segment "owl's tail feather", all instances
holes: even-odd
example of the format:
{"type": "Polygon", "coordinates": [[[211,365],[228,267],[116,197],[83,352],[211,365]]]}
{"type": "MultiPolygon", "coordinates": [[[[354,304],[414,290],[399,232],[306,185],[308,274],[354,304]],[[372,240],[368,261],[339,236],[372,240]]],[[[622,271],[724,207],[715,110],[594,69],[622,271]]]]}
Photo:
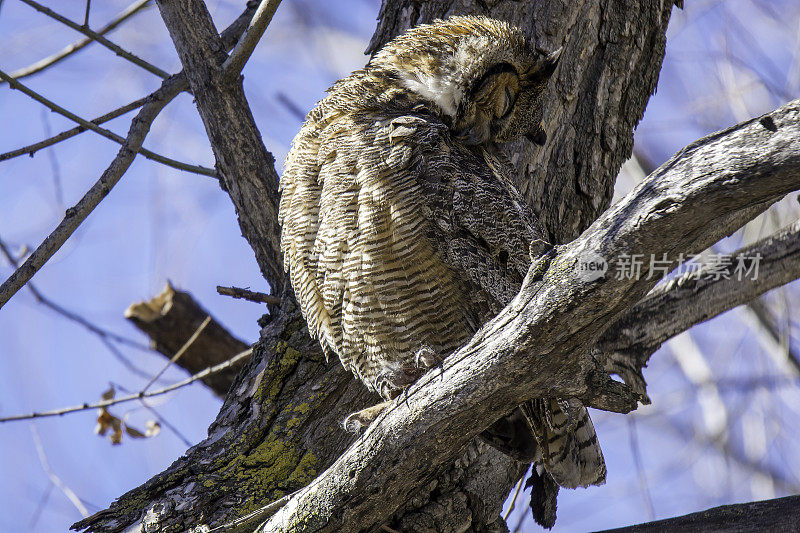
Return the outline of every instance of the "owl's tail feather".
{"type": "Polygon", "coordinates": [[[543,527],[551,530],[555,523],[556,519],[557,495],[559,490],[559,486],[541,465],[533,465],[530,477],[526,482],[525,488],[531,488],[530,507],[534,520],[543,527]]]}
{"type": "Polygon", "coordinates": [[[605,484],[606,470],[603,455],[598,442],[592,422],[586,409],[578,399],[536,399],[520,406],[532,430],[541,452],[541,464],[557,484],[567,488],[584,487],[605,484]]]}
{"type": "Polygon", "coordinates": [[[531,487],[531,511],[536,522],[548,529],[553,527],[556,517],[556,499],[559,487],[574,488],[580,486],[599,485],[605,482],[606,468],[592,422],[586,409],[579,400],[535,399],[522,405],[482,433],[481,437],[491,445],[521,462],[535,463],[525,487],[531,487]]]}

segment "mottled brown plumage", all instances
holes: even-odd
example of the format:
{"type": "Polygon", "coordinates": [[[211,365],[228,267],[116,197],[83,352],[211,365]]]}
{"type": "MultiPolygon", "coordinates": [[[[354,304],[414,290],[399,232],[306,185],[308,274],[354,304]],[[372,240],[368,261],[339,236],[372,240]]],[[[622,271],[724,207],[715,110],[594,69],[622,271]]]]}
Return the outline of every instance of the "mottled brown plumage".
{"type": "MultiPolygon", "coordinates": [[[[544,141],[539,100],[558,58],[533,51],[519,31],[500,21],[478,17],[456,17],[413,29],[389,43],[364,68],[337,82],[309,115],[293,142],[282,178],[279,220],[282,225],[282,246],[294,291],[313,336],[364,383],[390,401],[430,366],[459,347],[513,298],[530,264],[530,255],[543,252],[545,244],[537,222],[509,178],[513,170],[496,145],[524,135],[539,143],[544,141]]],[[[558,485],[570,487],[602,483],[606,475],[603,459],[585,408],[575,400],[534,400],[494,426],[486,440],[527,460],[537,460],[558,485]]]]}

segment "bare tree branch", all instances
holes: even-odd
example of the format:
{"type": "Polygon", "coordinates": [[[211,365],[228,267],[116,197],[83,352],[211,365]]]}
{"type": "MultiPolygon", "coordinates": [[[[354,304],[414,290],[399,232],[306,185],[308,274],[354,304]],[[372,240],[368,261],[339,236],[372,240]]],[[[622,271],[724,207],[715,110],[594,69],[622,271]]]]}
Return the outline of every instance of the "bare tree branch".
{"type": "MultiPolygon", "coordinates": [[[[95,41],[94,39],[88,37],[79,40],[67,46],[61,50],[26,67],[21,68],[11,73],[10,76],[15,79],[21,79],[40,72],[54,65],[95,41]]],[[[97,34],[103,35],[115,29],[131,17],[139,12],[149,4],[152,0],[137,0],[130,5],[107,24],[97,31],[97,34]]]]}
{"type": "Polygon", "coordinates": [[[142,392],[146,392],[155,381],[173,364],[183,356],[186,352],[195,342],[212,320],[211,316],[209,314],[181,347],[159,371],[156,375],[154,375],[142,389],[142,392]]]}
{"type": "MultiPolygon", "coordinates": [[[[68,209],[64,219],[24,262],[0,287],[0,309],[21,288],[30,280],[33,276],[67,240],[94,209],[108,194],[125,173],[139,151],[153,121],[167,103],[184,89],[186,83],[182,78],[175,76],[164,81],[161,87],[149,97],[148,101],[133,120],[127,137],[115,158],[99,179],[74,207],[68,209]]],[[[6,76],[0,71],[0,77],[6,76]]]]}
{"type": "Polygon", "coordinates": [[[665,533],[677,531],[689,531],[701,533],[725,531],[733,533],[768,531],[796,531],[800,518],[800,496],[789,496],[783,498],[715,507],[704,511],[658,521],[610,530],[606,530],[601,533],[665,533]]]}
{"type": "MultiPolygon", "coordinates": [[[[15,150],[0,154],[0,161],[4,161],[10,159],[26,154],[32,156],[39,150],[75,136],[89,130],[83,126],[78,126],[44,140],[15,150]]],[[[145,97],[134,101],[97,118],[92,120],[91,122],[98,125],[116,118],[140,107],[146,103],[148,97],[145,97]]]]}
{"type": "Polygon", "coordinates": [[[114,52],[115,54],[164,79],[169,77],[168,73],[120,47],[106,38],[101,34],[91,30],[87,26],[83,26],[76,23],[33,0],[20,0],[24,3],[53,19],[83,34],[114,52]]]}
{"type": "Polygon", "coordinates": [[[609,324],[637,302],[655,283],[657,279],[608,277],[590,281],[581,278],[574,267],[590,253],[609,259],[636,254],[676,257],[680,253],[697,253],[740,227],[756,214],[753,205],[762,209],[800,186],[800,99],[758,119],[754,119],[709,136],[686,147],[597,220],[579,238],[532,266],[517,297],[464,347],[446,359],[440,371],[429,372],[417,381],[399,403],[395,401],[345,454],[270,519],[262,531],[293,531],[302,524],[304,530],[353,531],[373,527],[385,521],[422,481],[431,476],[500,414],[533,397],[576,397],[593,406],[621,411],[634,408],[636,395],[616,387],[597,371],[596,362],[586,354],[609,324]],[[382,506],[374,505],[373,494],[381,494],[382,506]]]}
{"type": "MultiPolygon", "coordinates": [[[[28,287],[31,293],[38,302],[47,307],[71,321],[75,322],[82,326],[92,333],[104,340],[109,340],[144,351],[150,351],[149,347],[142,343],[115,333],[104,329],[90,322],[83,317],[62,307],[42,294],[35,285],[29,282],[28,287]]],[[[0,251],[12,267],[16,269],[19,265],[18,260],[11,252],[5,242],[0,237],[0,251]]]]}
{"type": "MultiPolygon", "coordinates": [[[[48,153],[48,158],[51,164],[51,168],[53,175],[53,181],[56,200],[60,209],[64,210],[65,206],[63,192],[63,187],[61,181],[60,165],[58,164],[58,160],[53,150],[48,153]]],[[[45,132],[48,138],[52,137],[52,129],[50,123],[49,112],[42,107],[41,112],[42,121],[45,132]]]]}
{"type": "MultiPolygon", "coordinates": [[[[209,314],[188,292],[176,290],[169,282],[163,291],[149,300],[132,304],[125,312],[125,317],[151,338],[152,348],[169,358],[174,358],[186,341],[209,314]]],[[[191,374],[198,372],[207,367],[216,365],[247,349],[248,345],[231,334],[214,318],[197,339],[186,348],[185,353],[174,362],[191,374]]],[[[233,365],[223,372],[215,373],[202,381],[218,396],[224,397],[241,365],[233,365]]]]}
{"type": "Polygon", "coordinates": [[[50,480],[52,484],[58,488],[67,498],[83,517],[88,517],[88,511],[80,499],[71,488],[67,485],[55,474],[50,466],[39,434],[36,426],[32,424],[31,431],[36,449],[42,468],[50,480]]]}
{"type": "Polygon", "coordinates": [[[217,286],[217,292],[221,295],[229,296],[234,298],[246,300],[259,303],[267,303],[273,305],[280,305],[280,298],[263,293],[237,287],[233,287],[217,286]]]}
{"type": "Polygon", "coordinates": [[[58,416],[81,411],[108,407],[116,404],[144,399],[165,394],[193,383],[208,376],[226,369],[251,355],[253,349],[247,349],[224,362],[197,373],[186,379],[165,387],[149,392],[141,391],[128,395],[92,403],[86,403],[79,405],[46,411],[4,417],[0,417],[0,423],[15,421],[58,416]]]}
{"type": "Polygon", "coordinates": [[[733,256],[760,257],[757,276],[740,279],[734,274],[734,264],[722,271],[718,279],[709,276],[707,270],[682,275],[658,286],[602,335],[597,347],[608,357],[612,368],[615,361],[623,361],[620,367],[614,369],[638,392],[644,394],[644,381],[632,368],[641,369],[652,354],[668,339],[702,322],[733,308],[751,301],[766,292],[796,279],[800,274],[800,220],[775,234],[734,252],[733,256]]]}
{"type": "Polygon", "coordinates": [[[91,0],[86,0],[86,4],[84,21],[83,25],[84,27],[88,27],[89,23],[91,0]]]}
{"type": "Polygon", "coordinates": [[[282,0],[262,0],[257,8],[249,26],[222,66],[222,75],[224,79],[230,81],[240,74],[266,29],[271,21],[274,14],[282,0]]]}
{"type": "Polygon", "coordinates": [[[222,67],[227,57],[210,15],[204,3],[199,0],[188,0],[184,2],[156,1],[186,73],[216,158],[221,184],[230,195],[236,207],[242,232],[255,252],[257,262],[274,293],[280,293],[284,288],[285,280],[277,220],[278,178],[274,168],[274,158],[265,148],[244,94],[241,81],[227,82],[222,79],[222,67]]]}
{"type": "MultiPolygon", "coordinates": [[[[83,126],[78,126],[45,140],[0,155],[0,161],[2,161],[27,154],[32,156],[38,150],[74,136],[88,130],[83,126]]],[[[238,37],[245,29],[255,8],[249,4],[244,12],[222,33],[221,37],[226,49],[232,48],[237,41],[238,37]]],[[[91,121],[98,125],[120,116],[140,107],[146,103],[148,97],[144,97],[123,106],[91,121]]],[[[16,73],[11,73],[11,77],[17,79],[16,73]]],[[[186,82],[184,90],[189,90],[186,82]]]]}
{"type": "MultiPolygon", "coordinates": [[[[58,113],[88,129],[97,133],[124,146],[127,140],[110,131],[84,119],[56,104],[14,79],[4,72],[0,70],[0,79],[7,81],[12,89],[19,90],[25,94],[53,111],[58,113]]],[[[212,177],[216,177],[216,170],[197,165],[190,165],[156,153],[144,148],[140,147],[136,151],[149,159],[177,169],[212,177]]],[[[183,83],[178,80],[178,84],[183,83]]]]}
{"type": "Polygon", "coordinates": [[[782,336],[774,317],[762,299],[754,299],[748,305],[748,309],[756,318],[759,324],[769,336],[775,345],[780,347],[781,354],[777,355],[776,358],[785,357],[785,362],[793,369],[796,374],[800,374],[800,354],[789,345],[781,342],[782,336]]]}

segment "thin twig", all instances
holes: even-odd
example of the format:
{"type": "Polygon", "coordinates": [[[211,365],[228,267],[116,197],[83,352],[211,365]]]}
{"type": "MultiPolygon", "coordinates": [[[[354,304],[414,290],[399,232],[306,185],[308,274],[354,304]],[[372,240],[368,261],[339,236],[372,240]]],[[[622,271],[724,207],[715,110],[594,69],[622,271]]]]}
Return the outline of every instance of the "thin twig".
{"type": "MultiPolygon", "coordinates": [[[[92,323],[83,317],[69,310],[54,302],[40,292],[34,284],[29,283],[28,288],[38,302],[63,316],[69,320],[77,323],[102,339],[112,341],[144,351],[153,351],[148,345],[112,332],[104,329],[92,323]]],[[[18,259],[12,254],[7,245],[0,236],[0,253],[5,257],[12,267],[17,268],[19,267],[18,259]]],[[[147,373],[148,378],[151,373],[147,373]]]]}
{"type": "Polygon", "coordinates": [[[107,407],[121,403],[162,395],[172,391],[186,386],[205,377],[219,372],[235,364],[252,353],[252,348],[250,348],[217,365],[207,368],[193,375],[186,379],[163,388],[150,392],[140,392],[116,398],[93,403],[85,403],[81,405],[52,410],[0,418],[0,423],[22,420],[58,416],[76,412],[107,407]]]}
{"type": "Polygon", "coordinates": [[[193,443],[181,432],[154,408],[147,403],[145,399],[140,400],[141,405],[151,413],[158,421],[158,422],[169,430],[183,442],[187,447],[191,447],[193,443]]]}
{"type": "MultiPolygon", "coordinates": [[[[55,144],[89,130],[81,125],[41,141],[15,150],[0,154],[0,161],[11,159],[26,154],[32,157],[34,153],[41,149],[55,144]]],[[[98,125],[106,122],[125,114],[142,106],[147,102],[148,97],[144,97],[125,105],[97,118],[92,120],[91,122],[98,125]]]]}
{"type": "Polygon", "coordinates": [[[20,0],[24,3],[53,19],[83,34],[114,52],[119,56],[164,79],[169,77],[168,73],[122,48],[104,37],[100,34],[89,29],[88,27],[82,26],[44,6],[33,0],[20,0]]]}
{"type": "MultiPolygon", "coordinates": [[[[144,351],[149,352],[155,351],[152,347],[101,328],[80,315],[61,306],[42,294],[33,283],[28,283],[27,286],[37,302],[67,319],[80,325],[97,336],[103,344],[109,351],[116,358],[131,372],[147,379],[151,378],[151,373],[141,369],[122,353],[112,341],[144,351]]],[[[0,254],[4,255],[8,261],[14,268],[18,268],[19,264],[17,260],[0,237],[0,254]]]]}
{"type": "Polygon", "coordinates": [[[146,392],[149,388],[172,364],[176,362],[197,339],[206,327],[211,321],[211,317],[209,314],[189,338],[173,356],[159,371],[156,375],[153,376],[141,391],[142,393],[146,392]]]}
{"type": "MultiPolygon", "coordinates": [[[[30,65],[19,69],[11,73],[11,76],[16,79],[21,79],[39,72],[57,63],[96,41],[88,37],[76,41],[57,52],[30,65]]],[[[100,35],[104,35],[113,30],[132,16],[140,11],[149,4],[152,0],[138,0],[129,6],[103,27],[96,32],[100,35]]]]}
{"type": "Polygon", "coordinates": [[[91,0],[86,0],[86,5],[84,21],[83,26],[88,29],[89,24],[89,20],[90,10],[91,0]]]}
{"type": "Polygon", "coordinates": [[[638,442],[638,436],[634,415],[627,417],[630,449],[633,457],[638,476],[640,486],[647,509],[650,522],[655,520],[655,512],[654,505],[649,487],[645,470],[642,461],[640,448],[638,442]]]}
{"type": "Polygon", "coordinates": [[[238,77],[253,52],[282,0],[261,0],[259,5],[247,29],[222,66],[222,73],[223,79],[229,81],[238,77]]]}
{"type": "MultiPolygon", "coordinates": [[[[63,193],[63,188],[61,182],[61,176],[60,167],[54,151],[49,151],[48,154],[52,170],[55,195],[58,206],[62,211],[65,207],[63,193]]],[[[46,109],[42,108],[42,120],[45,132],[45,134],[48,138],[52,137],[51,127],[48,112],[46,109]]]]}
{"type": "Polygon", "coordinates": [[[34,442],[42,468],[50,480],[67,498],[80,513],[85,518],[89,516],[88,511],[74,491],[61,480],[52,470],[50,466],[37,429],[35,424],[31,424],[31,430],[34,442]]]}
{"type": "Polygon", "coordinates": [[[276,94],[276,98],[281,105],[297,120],[301,123],[305,121],[306,114],[297,103],[293,101],[290,97],[283,92],[280,91],[276,94]]]}
{"type": "Polygon", "coordinates": [[[272,305],[280,305],[281,301],[279,297],[268,295],[264,293],[237,287],[233,287],[217,286],[217,290],[218,294],[228,296],[239,299],[243,299],[258,303],[266,303],[272,305]]]}
{"type": "MultiPolygon", "coordinates": [[[[31,519],[29,522],[29,530],[33,531],[41,516],[42,512],[46,505],[48,501],[54,485],[51,480],[48,484],[40,499],[34,512],[31,517],[31,519]]],[[[0,0],[1,4],[2,0],[0,0]]]]}
{"type": "Polygon", "coordinates": [[[74,207],[67,209],[65,217],[25,261],[0,287],[0,308],[33,277],[77,229],[86,218],[108,194],[132,163],[148,132],[152,123],[164,106],[183,90],[186,85],[185,77],[177,76],[166,80],[132,121],[128,136],[115,158],[99,179],[74,207]]]}
{"type": "MultiPolygon", "coordinates": [[[[161,87],[147,98],[147,103],[133,120],[126,142],[110,165],[98,181],[74,208],[69,209],[65,218],[59,225],[31,255],[0,287],[0,308],[35,274],[64,243],[80,224],[108,193],[129,167],[136,153],[141,149],[141,145],[149,130],[150,125],[162,108],[181,92],[189,87],[186,76],[181,72],[164,81],[161,87]]],[[[237,39],[250,17],[250,6],[220,35],[226,48],[233,47],[237,39]]]]}
{"type": "Polygon", "coordinates": [[[519,480],[517,484],[515,492],[508,509],[503,517],[503,521],[507,521],[509,517],[514,510],[516,501],[521,491],[523,483],[525,476],[523,475],[519,480]]]}
{"type": "Polygon", "coordinates": [[[772,314],[762,298],[758,298],[748,303],[748,308],[761,326],[775,344],[774,345],[779,347],[782,355],[785,360],[793,369],[795,373],[800,374],[800,355],[787,343],[785,344],[781,343],[781,333],[772,314]]]}
{"type": "MultiPolygon", "coordinates": [[[[84,119],[56,104],[11,77],[0,69],[0,78],[8,82],[11,88],[18,90],[57,113],[99,134],[124,146],[126,142],[124,138],[110,131],[84,119]]],[[[184,163],[155,153],[140,146],[135,150],[147,158],[174,168],[212,177],[217,177],[216,171],[206,167],[184,163]]]]}
{"type": "MultiPolygon", "coordinates": [[[[144,399],[140,399],[139,403],[155,417],[158,422],[172,432],[188,447],[189,447],[193,444],[188,438],[153,407],[144,399]]],[[[125,393],[130,393],[132,392],[123,386],[117,383],[112,383],[111,386],[125,393]]]]}

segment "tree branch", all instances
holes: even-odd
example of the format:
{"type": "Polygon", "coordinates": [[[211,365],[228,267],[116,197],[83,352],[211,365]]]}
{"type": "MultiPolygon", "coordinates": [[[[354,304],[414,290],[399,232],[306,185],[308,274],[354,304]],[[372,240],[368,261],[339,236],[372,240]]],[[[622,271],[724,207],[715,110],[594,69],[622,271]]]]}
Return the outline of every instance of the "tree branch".
{"type": "Polygon", "coordinates": [[[114,52],[117,55],[158,76],[166,80],[170,75],[166,72],[122,48],[104,37],[100,34],[74,22],[33,0],[20,0],[24,3],[53,19],[83,34],[114,52]]]}
{"type": "Polygon", "coordinates": [[[243,299],[258,303],[266,303],[277,306],[280,305],[280,298],[263,293],[250,290],[238,287],[233,287],[217,286],[217,290],[218,294],[228,296],[239,299],[243,299]]]}
{"type": "MultiPolygon", "coordinates": [[[[102,136],[114,141],[121,145],[125,145],[126,139],[110,131],[84,119],[56,104],[11,77],[6,73],[0,70],[0,78],[8,82],[11,88],[18,90],[55,112],[102,136]]],[[[177,169],[212,177],[216,177],[216,172],[212,169],[197,165],[190,165],[153,152],[140,146],[136,151],[149,159],[177,169]]],[[[178,80],[171,82],[181,85],[183,81],[178,80]]]]}
{"type": "MultiPolygon", "coordinates": [[[[153,348],[169,358],[174,358],[190,335],[197,330],[199,325],[209,314],[188,292],[175,290],[170,283],[160,294],[149,300],[133,304],[125,311],[125,317],[139,329],[149,336],[153,348]]],[[[216,365],[247,349],[248,345],[231,334],[217,320],[213,318],[197,340],[190,345],[175,363],[192,374],[196,373],[207,367],[216,365]]],[[[213,374],[203,380],[206,385],[220,397],[224,397],[242,364],[238,364],[230,367],[223,372],[213,374]]]]}
{"type": "Polygon", "coordinates": [[[225,80],[230,81],[240,74],[262,36],[267,27],[271,21],[274,14],[282,0],[262,0],[259,5],[253,17],[249,26],[222,66],[222,75],[225,80]]]}
{"type": "MultiPolygon", "coordinates": [[[[4,153],[0,155],[0,161],[3,161],[27,154],[32,157],[39,150],[75,136],[89,130],[83,126],[77,126],[77,127],[67,130],[49,138],[27,146],[4,153]]],[[[148,97],[144,97],[118,108],[91,121],[93,123],[98,125],[116,118],[142,106],[146,103],[148,97]]],[[[15,77],[11,74],[10,77],[15,77]]]]}
{"type": "MultiPolygon", "coordinates": [[[[185,74],[181,72],[163,81],[160,88],[148,97],[148,101],[132,121],[128,136],[114,160],[98,181],[75,206],[67,210],[66,216],[59,225],[10,277],[0,287],[0,309],[23,286],[30,280],[33,276],[63,244],[120,179],[139,151],[153,121],[161,109],[188,86],[185,74]]],[[[245,29],[256,7],[249,3],[244,11],[219,37],[222,46],[226,49],[232,48],[245,29]]],[[[97,127],[87,122],[85,126],[92,129],[97,127]]]]}
{"type": "Polygon", "coordinates": [[[710,277],[708,267],[694,273],[687,273],[659,285],[604,333],[597,345],[608,360],[606,369],[618,374],[640,394],[645,394],[645,384],[641,372],[652,354],[667,340],[692,327],[733,308],[751,301],[770,290],[783,285],[800,277],[800,220],[773,235],[738,250],[731,255],[751,258],[760,257],[757,276],[739,280],[734,271],[734,264],[720,271],[718,280],[710,277]]]}
{"type": "MultiPolygon", "coordinates": [[[[79,126],[65,131],[50,138],[0,155],[0,162],[25,154],[32,155],[39,150],[77,135],[88,130],[83,126],[79,126]]],[[[255,8],[250,2],[243,13],[220,35],[227,50],[232,48],[241,34],[245,29],[255,8]]],[[[93,123],[98,125],[120,116],[140,107],[146,103],[148,96],[125,105],[91,121],[93,123]]],[[[10,74],[10,77],[17,79],[25,76],[17,76],[17,71],[10,74]]],[[[185,86],[184,90],[188,90],[188,84],[184,80],[185,86]]],[[[182,72],[178,76],[183,77],[182,72]]]]}
{"type": "MultiPolygon", "coordinates": [[[[61,50],[26,67],[21,68],[11,73],[10,76],[15,79],[21,79],[40,72],[54,65],[95,41],[93,38],[83,38],[67,46],[61,50]]],[[[103,35],[115,29],[131,17],[139,12],[149,4],[152,0],[138,0],[130,5],[107,24],[97,31],[97,35],[103,35]]]]}
{"type": "Polygon", "coordinates": [[[611,259],[636,254],[676,257],[678,253],[697,253],[738,228],[755,214],[752,205],[762,209],[800,186],[800,99],[758,119],[753,119],[700,140],[686,147],[603,215],[576,240],[532,266],[517,297],[498,316],[483,327],[467,345],[446,359],[440,371],[428,372],[396,402],[335,463],[271,518],[262,531],[354,531],[374,527],[389,518],[397,506],[502,413],[533,397],[576,397],[591,405],[606,392],[595,387],[596,364],[587,354],[608,324],[630,308],[656,283],[657,279],[606,277],[590,282],[577,275],[575,266],[590,253],[611,259]],[[383,505],[374,505],[378,493],[383,505]]]}
{"type": "Polygon", "coordinates": [[[278,177],[274,169],[274,159],[264,146],[245,97],[241,81],[230,83],[222,79],[222,68],[227,56],[204,3],[199,0],[176,1],[156,1],[186,73],[216,158],[222,187],[229,193],[236,207],[242,233],[253,249],[262,272],[275,294],[279,294],[284,288],[285,278],[282,266],[277,219],[278,177]]]}
{"type": "Polygon", "coordinates": [[[768,531],[792,531],[797,529],[797,525],[800,521],[800,496],[788,496],[783,498],[715,507],[704,511],[673,518],[605,531],[600,533],[665,533],[677,531],[708,532],[726,531],[733,533],[768,531]]]}
{"type": "Polygon", "coordinates": [[[65,415],[70,413],[99,408],[104,408],[121,403],[159,396],[191,384],[198,380],[201,380],[215,373],[225,370],[250,356],[253,349],[247,349],[228,360],[212,367],[207,368],[183,380],[162,388],[148,392],[143,391],[98,402],[84,404],[52,410],[5,417],[0,417],[0,423],[23,420],[65,415]]]}
{"type": "MultiPolygon", "coordinates": [[[[163,82],[161,87],[149,97],[148,101],[133,120],[127,137],[115,158],[99,179],[74,207],[69,208],[63,220],[12,275],[0,287],[0,309],[21,288],[30,280],[33,276],[67,240],[94,209],[108,194],[125,173],[139,151],[153,121],[167,103],[183,90],[185,82],[177,77],[171,77],[163,82]]],[[[5,76],[1,71],[0,76],[5,76]]]]}

